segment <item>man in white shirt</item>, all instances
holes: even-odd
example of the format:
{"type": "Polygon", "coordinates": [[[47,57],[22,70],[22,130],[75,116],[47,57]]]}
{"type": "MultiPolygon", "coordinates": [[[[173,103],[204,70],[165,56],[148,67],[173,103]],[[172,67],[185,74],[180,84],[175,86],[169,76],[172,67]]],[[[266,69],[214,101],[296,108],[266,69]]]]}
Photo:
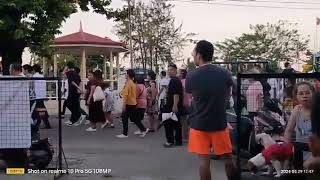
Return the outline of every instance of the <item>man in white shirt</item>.
{"type": "MultiPolygon", "coordinates": [[[[33,113],[33,117],[37,119],[42,119],[45,125],[45,129],[51,129],[51,126],[49,122],[49,116],[46,107],[44,103],[44,99],[46,99],[46,81],[44,80],[34,80],[35,98],[36,104],[33,113]]],[[[35,78],[44,78],[43,74],[41,72],[41,66],[37,64],[33,66],[33,67],[35,74],[32,76],[35,78]]]]}
{"type": "Polygon", "coordinates": [[[159,102],[158,100],[159,104],[159,108],[161,108],[161,105],[164,104],[164,100],[166,99],[167,89],[168,86],[170,81],[170,78],[167,78],[166,73],[165,71],[161,71],[160,76],[161,74],[161,78],[159,84],[159,91],[158,96],[159,102]]]}

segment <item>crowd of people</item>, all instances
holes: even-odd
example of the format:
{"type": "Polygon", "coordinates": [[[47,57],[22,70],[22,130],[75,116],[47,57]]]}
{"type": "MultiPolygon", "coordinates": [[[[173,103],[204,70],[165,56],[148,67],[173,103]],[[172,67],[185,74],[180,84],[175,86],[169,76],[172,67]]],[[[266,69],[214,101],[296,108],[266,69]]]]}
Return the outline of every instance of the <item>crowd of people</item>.
{"type": "MultiPolygon", "coordinates": [[[[166,148],[170,148],[188,143],[188,152],[198,154],[200,163],[199,173],[202,180],[211,180],[210,165],[210,156],[212,152],[225,160],[226,173],[229,180],[237,179],[239,174],[232,157],[233,150],[230,135],[232,128],[227,120],[226,111],[232,107],[236,108],[236,98],[235,84],[230,72],[226,69],[211,64],[214,51],[213,45],[207,41],[199,41],[192,53],[197,69],[189,72],[184,69],[180,69],[174,64],[169,64],[167,71],[160,72],[160,80],[157,81],[157,74],[152,71],[148,72],[146,80],[144,76],[136,76],[134,69],[126,70],[126,82],[120,94],[122,101],[122,112],[121,116],[122,132],[117,138],[129,138],[129,119],[138,129],[132,134],[144,137],[159,130],[163,126],[165,130],[166,141],[162,144],[166,148]],[[148,123],[143,120],[148,118],[148,123]]],[[[256,137],[264,146],[261,153],[249,160],[250,168],[254,169],[263,164],[272,165],[276,170],[277,176],[282,175],[279,171],[280,163],[288,157],[293,156],[300,164],[294,167],[312,169],[319,169],[320,159],[319,108],[319,96],[316,92],[316,85],[306,81],[297,82],[290,79],[284,83],[274,79],[248,79],[243,85],[240,93],[244,96],[246,102],[244,103],[242,114],[248,116],[253,122],[259,116],[259,112],[265,104],[267,99],[281,99],[284,104],[287,98],[295,100],[294,107],[285,126],[285,130],[275,136],[262,133],[256,137]]],[[[114,107],[113,91],[110,87],[110,84],[103,81],[102,71],[98,70],[88,72],[88,81],[85,85],[81,80],[79,75],[80,69],[70,65],[64,68],[63,76],[65,80],[62,89],[66,99],[63,106],[63,116],[67,107],[71,112],[70,119],[66,122],[67,126],[78,126],[85,122],[90,126],[85,130],[92,133],[97,131],[97,124],[101,123],[101,128],[115,128],[115,123],[112,114],[114,107]],[[84,95],[87,112],[80,107],[81,95],[84,95]]],[[[32,84],[30,94],[33,98],[31,104],[35,103],[36,111],[43,121],[46,128],[50,128],[47,111],[44,104],[45,94],[45,85],[40,81],[32,84]]],[[[11,65],[11,74],[15,76],[42,77],[40,65],[30,66],[11,65]]],[[[288,63],[284,73],[295,73],[288,63]]],[[[252,73],[261,73],[261,67],[255,66],[252,73]]]]}

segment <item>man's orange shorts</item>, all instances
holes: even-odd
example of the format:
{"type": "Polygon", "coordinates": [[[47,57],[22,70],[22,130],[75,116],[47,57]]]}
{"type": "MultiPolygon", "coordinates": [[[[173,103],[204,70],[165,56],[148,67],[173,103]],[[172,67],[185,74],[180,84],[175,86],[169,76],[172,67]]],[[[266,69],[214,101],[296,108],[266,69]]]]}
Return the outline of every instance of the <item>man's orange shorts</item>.
{"type": "Polygon", "coordinates": [[[230,136],[229,128],[223,129],[225,130],[219,131],[209,132],[196,130],[191,128],[190,130],[189,141],[188,151],[191,153],[209,155],[211,151],[210,151],[212,147],[215,155],[219,155],[228,154],[232,152],[232,147],[231,143],[230,136]]]}

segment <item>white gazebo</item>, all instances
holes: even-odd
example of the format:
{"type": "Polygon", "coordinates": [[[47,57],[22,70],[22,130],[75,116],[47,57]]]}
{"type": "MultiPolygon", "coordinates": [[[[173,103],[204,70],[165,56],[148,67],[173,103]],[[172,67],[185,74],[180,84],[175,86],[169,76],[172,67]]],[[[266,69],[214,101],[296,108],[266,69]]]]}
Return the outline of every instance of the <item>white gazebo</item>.
{"type": "Polygon", "coordinates": [[[82,24],[80,22],[80,27],[79,32],[74,33],[54,39],[53,44],[50,46],[54,48],[54,58],[53,56],[54,64],[54,75],[57,76],[58,74],[58,70],[57,55],[61,54],[74,55],[81,57],[80,66],[81,79],[86,79],[87,68],[86,67],[87,57],[91,55],[103,55],[104,59],[104,69],[103,67],[104,78],[112,82],[111,85],[113,88],[114,80],[115,82],[113,68],[114,70],[114,62],[116,69],[116,80],[119,76],[119,53],[128,51],[124,43],[114,41],[107,37],[104,38],[84,32],[82,28],[82,24]],[[107,75],[107,63],[109,60],[109,75],[107,75]]]}

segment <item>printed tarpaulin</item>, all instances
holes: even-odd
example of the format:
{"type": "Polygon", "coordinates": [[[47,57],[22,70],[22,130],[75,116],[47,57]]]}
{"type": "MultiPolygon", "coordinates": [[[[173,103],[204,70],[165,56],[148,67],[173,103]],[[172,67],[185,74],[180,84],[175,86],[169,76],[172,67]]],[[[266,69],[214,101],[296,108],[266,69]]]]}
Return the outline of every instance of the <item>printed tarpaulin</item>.
{"type": "Polygon", "coordinates": [[[29,148],[31,145],[31,115],[30,108],[29,85],[29,81],[25,80],[1,80],[0,76],[0,149],[9,148],[29,148]]]}

